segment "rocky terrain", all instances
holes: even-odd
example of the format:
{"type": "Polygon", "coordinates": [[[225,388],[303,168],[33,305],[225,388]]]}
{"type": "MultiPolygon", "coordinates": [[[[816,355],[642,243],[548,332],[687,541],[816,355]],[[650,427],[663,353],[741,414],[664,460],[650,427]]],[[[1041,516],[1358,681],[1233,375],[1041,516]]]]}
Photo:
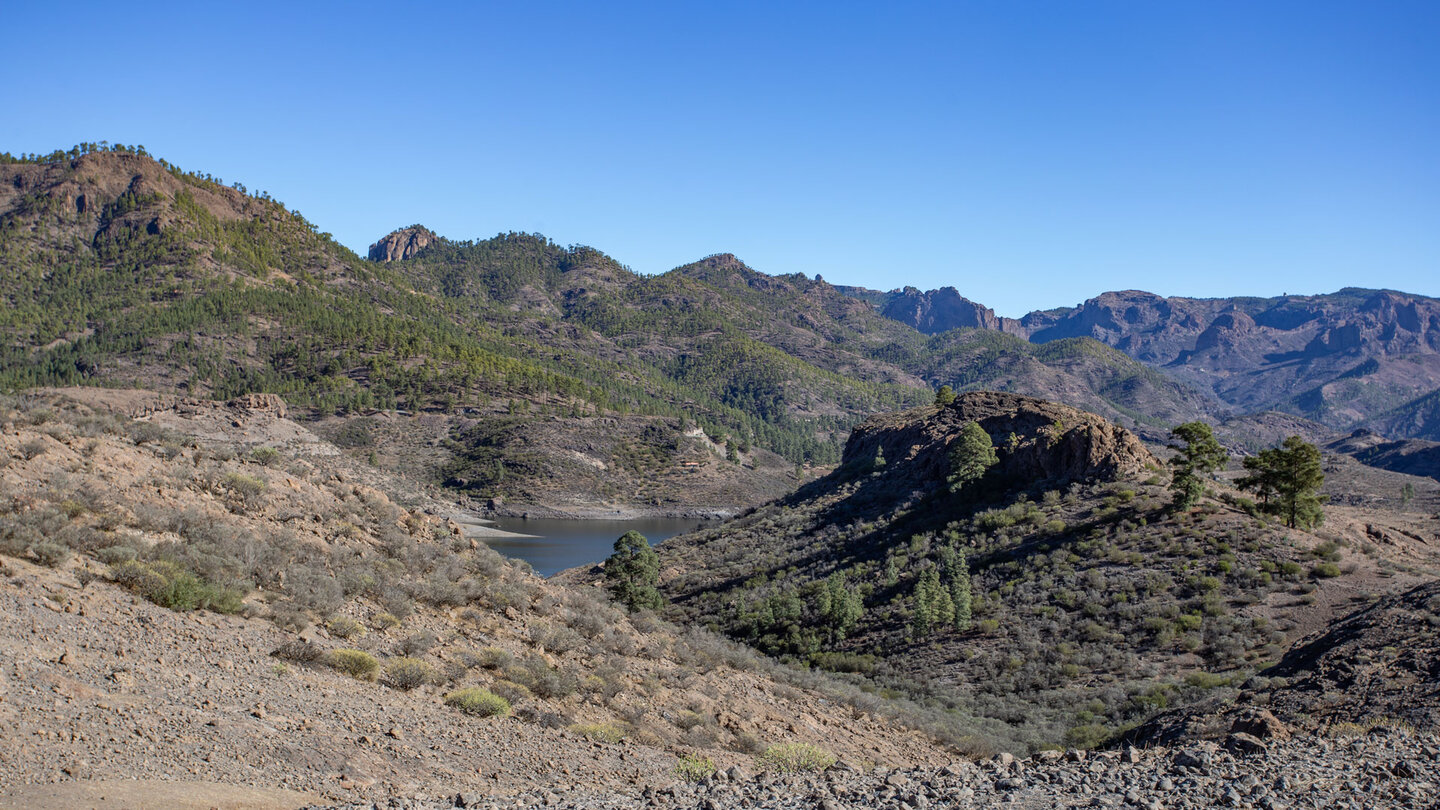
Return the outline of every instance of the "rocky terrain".
{"type": "Polygon", "coordinates": [[[599,594],[561,589],[498,557],[442,518],[444,504],[346,456],[282,415],[283,401],[259,396],[223,403],[84,389],[0,402],[0,616],[0,793],[19,806],[67,806],[132,779],[193,783],[202,797],[217,784],[290,790],[257,806],[296,806],[306,795],[336,800],[453,790],[502,797],[542,783],[597,790],[668,781],[679,757],[703,755],[730,768],[780,743],[819,745],[848,760],[919,764],[945,761],[929,738],[896,725],[884,706],[855,704],[855,690],[785,671],[726,641],[618,611],[599,594]],[[488,688],[509,702],[498,717],[470,717],[445,703],[455,689],[488,688]]]}
{"type": "Polygon", "coordinates": [[[661,547],[661,588],[673,601],[673,614],[685,622],[706,621],[766,651],[834,669],[916,699],[940,701],[950,709],[952,740],[973,753],[1096,743],[1164,708],[1233,700],[1242,683],[1280,657],[1289,645],[1381,595],[1433,579],[1440,570],[1437,486],[1432,481],[1370,468],[1340,454],[1325,461],[1332,501],[1324,525],[1304,532],[1276,525],[1223,481],[1239,474],[1238,458],[1198,510],[1171,510],[1164,466],[1133,434],[1084,412],[1011,394],[962,393],[953,404],[871,418],[853,433],[841,468],[784,499],[716,528],[673,539],[661,547]],[[998,460],[982,481],[958,493],[947,484],[960,426],[973,420],[992,438],[998,460]],[[971,614],[938,627],[915,624],[923,610],[947,612],[963,600],[971,614]],[[837,618],[836,599],[858,603],[851,619],[837,618]]]}
{"type": "MultiPolygon", "coordinates": [[[[860,808],[1027,808],[1131,807],[1149,810],[1207,810],[1211,808],[1429,808],[1440,793],[1440,737],[1382,725],[1362,734],[1265,740],[1241,733],[1224,746],[1209,742],[1178,747],[1099,752],[1048,751],[1025,760],[1002,756],[980,763],[958,761],[940,768],[864,769],[842,764],[821,773],[752,773],[738,768],[718,772],[706,779],[620,793],[578,794],[539,789],[502,803],[463,794],[408,800],[403,806],[412,810],[440,810],[455,807],[491,808],[537,806],[594,810],[638,807],[819,809],[860,808]]],[[[342,806],[343,810],[371,810],[372,804],[342,806]]]]}
{"type": "Polygon", "coordinates": [[[925,334],[936,334],[960,328],[974,328],[1000,331],[1025,337],[1026,331],[1019,321],[998,316],[989,308],[965,298],[953,287],[944,287],[936,290],[923,292],[913,287],[907,287],[886,296],[881,312],[886,317],[906,324],[925,334]]]}
{"type": "MultiPolygon", "coordinates": [[[[1201,689],[1225,705],[1271,706],[1291,730],[1256,729],[1199,743],[1216,721],[1198,707],[1188,739],[1138,751],[991,756],[1008,738],[982,702],[963,704],[976,720],[947,728],[938,716],[917,712],[912,719],[951,741],[948,745],[895,724],[906,701],[876,697],[841,681],[787,671],[715,637],[620,613],[588,593],[543,582],[491,555],[446,521],[434,492],[357,461],[290,419],[283,400],[251,396],[224,403],[139,392],[73,388],[9,401],[3,414],[0,522],[0,660],[0,807],[143,806],[165,795],[172,806],[573,806],[780,807],[919,806],[1319,806],[1338,795],[1365,807],[1424,806],[1435,794],[1436,747],[1429,714],[1395,706],[1424,706],[1434,678],[1413,632],[1434,601],[1433,586],[1355,614],[1332,637],[1297,647],[1290,675],[1265,673],[1239,693],[1201,689]],[[224,610],[171,610],[123,586],[128,559],[164,574],[167,560],[209,587],[234,589],[240,601],[224,610]],[[513,701],[509,717],[474,718],[445,705],[446,696],[467,685],[487,688],[513,701]],[[377,681],[345,674],[331,658],[347,648],[374,657],[377,681]],[[821,751],[817,766],[785,759],[775,748],[821,751]],[[1332,716],[1291,697],[1320,694],[1332,716]],[[1372,661],[1360,677],[1343,662],[1372,661]]],[[[1017,436],[998,474],[1097,484],[1149,473],[1156,460],[1132,435],[1086,413],[1009,394],[965,394],[950,408],[876,419],[851,439],[849,456],[889,458],[878,478],[860,472],[859,482],[899,492],[940,476],[935,447],[971,418],[1017,436]]],[[[1337,508],[1338,538],[1362,529],[1402,566],[1385,575],[1397,583],[1429,563],[1421,513],[1407,525],[1337,508]]],[[[1312,615],[1345,610],[1377,580],[1365,555],[1345,557],[1356,569],[1313,590],[1312,615]]],[[[974,650],[1008,648],[1007,632],[967,637],[974,650]]],[[[921,647],[914,649],[923,667],[954,666],[921,647]]]]}
{"type": "Polygon", "coordinates": [[[1413,439],[1392,441],[1372,431],[1363,428],[1329,444],[1328,449],[1349,455],[1367,465],[1415,476],[1422,476],[1440,481],[1440,442],[1413,439]]]}
{"type": "Polygon", "coordinates": [[[1004,319],[952,289],[883,293],[759,271],[723,252],[649,278],[592,248],[519,233],[459,242],[414,225],[379,239],[363,259],[275,200],[124,148],[89,147],[0,163],[0,555],[0,807],[147,806],[987,807],[1427,807],[1438,801],[1435,725],[1440,519],[1433,412],[1440,375],[1440,303],[1395,291],[1205,300],[1107,292],[1077,307],[1004,319]],[[475,512],[507,514],[734,516],[658,548],[659,612],[628,613],[609,599],[599,567],[544,580],[485,547],[475,512]],[[1324,446],[1324,524],[1289,529],[1235,486],[1243,458],[1294,434],[1324,446]],[[1196,418],[1214,422],[1229,459],[1193,509],[1171,507],[1169,428],[1196,418]]]}
{"type": "Polygon", "coordinates": [[[434,233],[419,225],[395,231],[370,246],[368,256],[369,260],[384,263],[408,259],[414,256],[437,239],[434,233]]]}

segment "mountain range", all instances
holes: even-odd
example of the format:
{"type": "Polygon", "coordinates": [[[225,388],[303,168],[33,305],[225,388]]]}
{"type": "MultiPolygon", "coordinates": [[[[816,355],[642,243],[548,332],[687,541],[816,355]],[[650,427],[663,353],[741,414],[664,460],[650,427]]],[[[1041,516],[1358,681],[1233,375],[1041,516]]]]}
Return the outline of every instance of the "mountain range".
{"type": "Polygon", "coordinates": [[[537,234],[510,233],[479,241],[456,241],[414,225],[383,236],[363,259],[280,203],[123,147],[87,148],[36,158],[0,157],[0,260],[4,265],[0,385],[138,386],[221,399],[252,392],[275,393],[356,443],[355,449],[482,497],[579,509],[601,506],[669,511],[756,503],[837,462],[849,428],[868,415],[929,402],[936,387],[1003,390],[1063,401],[1121,423],[1151,441],[1163,441],[1171,425],[1192,419],[1243,421],[1273,409],[1337,432],[1368,426],[1395,438],[1436,438],[1435,393],[1440,386],[1440,302],[1417,295],[1348,289],[1330,295],[1218,299],[1163,298],[1140,292],[1105,293],[1077,307],[1003,319],[951,289],[880,292],[836,285],[800,274],[767,275],[724,253],[654,276],[638,275],[595,248],[559,245],[537,234]],[[422,458],[403,449],[418,430],[438,451],[422,458]],[[407,431],[387,430],[375,413],[408,413],[407,431]],[[692,462],[713,475],[699,488],[677,472],[692,462]]]}
{"type": "Polygon", "coordinates": [[[882,314],[930,335],[964,327],[996,330],[1042,343],[1068,338],[1092,337],[1219,399],[1240,414],[1279,409],[1343,430],[1374,421],[1409,437],[1425,437],[1436,429],[1426,420],[1412,417],[1435,404],[1425,399],[1440,383],[1440,300],[1393,291],[1348,288],[1326,295],[1202,299],[1160,296],[1140,291],[1107,292],[1074,307],[1032,312],[1017,320],[1000,317],[949,287],[926,292],[910,287],[882,294],[847,287],[846,292],[871,302],[882,314]]]}

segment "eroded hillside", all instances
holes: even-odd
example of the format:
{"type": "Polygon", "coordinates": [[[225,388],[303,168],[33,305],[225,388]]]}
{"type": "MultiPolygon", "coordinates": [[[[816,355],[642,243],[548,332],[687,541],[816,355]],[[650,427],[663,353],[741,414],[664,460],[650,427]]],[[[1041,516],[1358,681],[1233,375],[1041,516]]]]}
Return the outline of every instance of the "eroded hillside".
{"type": "Polygon", "coordinates": [[[91,390],[5,399],[0,410],[0,683],[0,763],[7,789],[33,782],[143,779],[272,787],[339,800],[439,791],[501,795],[547,783],[582,792],[673,780],[679,756],[753,768],[753,757],[780,742],[820,746],[850,761],[937,762],[945,757],[926,737],[899,728],[857,692],[791,676],[726,641],[618,610],[594,590],[570,590],[545,582],[468,537],[440,513],[444,505],[345,454],[284,416],[282,401],[264,396],[223,403],[91,390]]]}

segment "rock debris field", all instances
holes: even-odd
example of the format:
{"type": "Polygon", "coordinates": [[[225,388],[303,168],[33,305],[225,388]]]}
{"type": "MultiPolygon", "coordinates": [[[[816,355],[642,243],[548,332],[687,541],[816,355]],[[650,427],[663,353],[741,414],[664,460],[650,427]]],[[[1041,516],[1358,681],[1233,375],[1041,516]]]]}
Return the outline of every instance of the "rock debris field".
{"type": "Polygon", "coordinates": [[[501,800],[458,793],[449,796],[400,798],[340,806],[341,810],[438,810],[451,807],[492,808],[544,807],[595,810],[642,807],[721,809],[748,808],[835,810],[842,808],[1072,808],[1085,807],[1193,809],[1223,807],[1275,809],[1282,808],[1430,808],[1440,806],[1440,738],[1400,728],[1379,727],[1348,738],[1306,737],[1266,742],[1242,735],[1228,741],[1230,750],[1210,741],[1168,749],[1128,749],[1123,752],[1046,752],[1023,761],[1004,754],[982,763],[958,762],[942,768],[856,770],[842,762],[822,773],[750,773],[738,767],[716,773],[702,781],[643,787],[606,794],[569,794],[537,789],[501,800]]]}

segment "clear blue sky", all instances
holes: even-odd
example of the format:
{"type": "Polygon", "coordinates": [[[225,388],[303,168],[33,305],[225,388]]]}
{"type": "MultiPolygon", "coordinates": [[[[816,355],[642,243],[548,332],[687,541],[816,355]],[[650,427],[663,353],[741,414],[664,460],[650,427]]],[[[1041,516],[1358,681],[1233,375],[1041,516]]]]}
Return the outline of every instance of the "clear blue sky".
{"type": "Polygon", "coordinates": [[[828,281],[882,288],[951,286],[1007,315],[1078,302],[1107,289],[1139,288],[1170,295],[1280,294],[1376,285],[1440,296],[1440,2],[1104,2],[813,3],[545,2],[418,4],[211,2],[133,5],[6,2],[0,152],[43,152],[90,140],[137,143],[181,166],[267,190],[357,251],[393,228],[418,222],[452,238],[483,238],[505,230],[540,231],[559,242],[591,244],[641,272],[655,273],[715,252],[732,252],[765,273],[822,273],[828,281]]]}

